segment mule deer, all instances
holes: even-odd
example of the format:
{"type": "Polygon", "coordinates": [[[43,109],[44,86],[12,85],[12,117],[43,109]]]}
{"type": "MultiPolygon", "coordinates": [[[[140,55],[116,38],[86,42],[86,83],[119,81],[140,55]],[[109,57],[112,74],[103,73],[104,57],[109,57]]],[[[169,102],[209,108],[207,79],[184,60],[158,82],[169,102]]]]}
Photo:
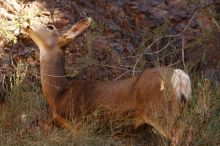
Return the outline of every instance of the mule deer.
{"type": "Polygon", "coordinates": [[[139,76],[117,81],[112,81],[94,82],[82,80],[71,80],[65,77],[65,73],[64,68],[65,64],[64,55],[64,49],[66,44],[80,35],[85,32],[91,23],[91,18],[87,18],[71,26],[73,27],[64,33],[59,32],[53,25],[45,25],[39,22],[33,21],[29,22],[27,26],[24,29],[27,33],[40,49],[40,70],[43,93],[50,107],[55,122],[62,127],[67,128],[71,128],[67,121],[67,120],[73,116],[80,115],[83,109],[88,114],[93,112],[100,106],[104,106],[114,110],[116,114],[133,111],[132,114],[133,120],[136,127],[145,123],[151,125],[162,135],[169,139],[172,137],[171,130],[165,125],[170,125],[169,118],[176,116],[183,101],[189,102],[191,98],[191,85],[189,76],[183,71],[179,69],[165,68],[157,68],[147,69],[141,74],[139,76]]]}

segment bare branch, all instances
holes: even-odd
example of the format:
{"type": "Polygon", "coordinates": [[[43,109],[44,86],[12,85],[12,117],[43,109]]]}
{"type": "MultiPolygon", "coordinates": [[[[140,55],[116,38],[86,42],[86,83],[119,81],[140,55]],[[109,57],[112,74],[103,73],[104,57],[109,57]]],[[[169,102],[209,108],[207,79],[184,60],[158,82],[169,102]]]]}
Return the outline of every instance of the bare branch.
{"type": "Polygon", "coordinates": [[[123,73],[114,79],[114,81],[118,80],[119,79],[131,71],[129,70],[127,70],[127,71],[123,73]]]}
{"type": "MultiPolygon", "coordinates": [[[[150,49],[153,45],[159,41],[164,38],[171,38],[180,37],[187,31],[190,26],[192,22],[199,10],[204,9],[213,5],[215,5],[220,4],[220,2],[213,2],[215,3],[211,3],[204,6],[200,6],[195,9],[192,15],[192,16],[186,26],[183,30],[183,31],[178,34],[174,35],[168,35],[162,36],[154,40],[144,51],[145,52],[150,49]]],[[[141,54],[139,54],[135,64],[133,68],[133,77],[135,74],[135,72],[137,65],[142,58],[143,57],[143,53],[141,54]]],[[[184,55],[183,53],[182,55],[184,55]]]]}
{"type": "Polygon", "coordinates": [[[179,60],[173,63],[168,65],[167,67],[171,67],[175,65],[180,63],[181,62],[183,61],[181,60],[179,60]]]}
{"type": "Polygon", "coordinates": [[[182,60],[185,71],[187,71],[185,63],[185,55],[184,51],[185,45],[185,38],[186,37],[182,36],[182,60]]]}
{"type": "Polygon", "coordinates": [[[166,49],[173,41],[174,43],[174,40],[173,40],[169,42],[163,47],[163,48],[157,51],[148,53],[146,52],[145,52],[142,54],[149,55],[158,54],[159,53],[166,49]]]}
{"type": "Polygon", "coordinates": [[[220,27],[218,23],[213,16],[213,13],[211,9],[209,7],[208,9],[211,15],[213,21],[219,31],[220,31],[220,27]]]}

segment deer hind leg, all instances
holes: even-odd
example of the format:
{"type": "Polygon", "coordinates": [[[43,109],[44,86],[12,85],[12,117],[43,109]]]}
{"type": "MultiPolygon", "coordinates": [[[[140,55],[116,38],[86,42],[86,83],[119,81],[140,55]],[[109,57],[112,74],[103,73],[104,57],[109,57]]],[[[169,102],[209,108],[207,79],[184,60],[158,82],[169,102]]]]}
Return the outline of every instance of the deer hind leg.
{"type": "Polygon", "coordinates": [[[175,127],[177,128],[172,129],[172,133],[171,146],[178,146],[180,142],[180,139],[183,133],[183,129],[179,128],[180,127],[175,127]]]}
{"type": "Polygon", "coordinates": [[[143,118],[146,123],[152,126],[162,135],[166,138],[170,140],[171,138],[171,133],[167,131],[158,124],[152,120],[144,116],[143,118]]]}
{"type": "Polygon", "coordinates": [[[145,123],[144,119],[138,116],[138,117],[135,118],[135,124],[134,125],[136,130],[139,126],[140,126],[144,124],[145,124],[145,123]]]}

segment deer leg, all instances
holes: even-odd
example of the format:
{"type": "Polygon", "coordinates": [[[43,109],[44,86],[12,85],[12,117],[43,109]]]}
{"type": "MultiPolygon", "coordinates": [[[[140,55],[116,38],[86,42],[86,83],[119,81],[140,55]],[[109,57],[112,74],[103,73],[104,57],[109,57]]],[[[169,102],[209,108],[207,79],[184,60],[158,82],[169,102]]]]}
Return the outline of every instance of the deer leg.
{"type": "Polygon", "coordinates": [[[54,121],[56,125],[62,128],[67,129],[71,129],[71,126],[68,121],[59,114],[57,108],[55,99],[51,100],[50,99],[49,106],[52,112],[52,116],[54,121]]]}
{"type": "Polygon", "coordinates": [[[178,146],[180,141],[180,136],[181,136],[183,131],[181,130],[183,129],[178,128],[174,128],[172,131],[171,145],[172,146],[178,146]]]}
{"type": "Polygon", "coordinates": [[[75,134],[79,133],[79,131],[71,126],[68,121],[56,112],[53,112],[53,118],[56,124],[61,127],[65,129],[70,130],[73,135],[77,135],[75,134]]]}
{"type": "Polygon", "coordinates": [[[146,123],[152,126],[162,135],[166,138],[170,140],[171,138],[171,134],[168,132],[163,128],[157,124],[157,123],[150,119],[146,117],[143,118],[146,123]]]}
{"type": "Polygon", "coordinates": [[[56,124],[61,127],[67,129],[71,128],[71,126],[66,119],[61,116],[56,112],[53,112],[53,118],[56,124]]]}
{"type": "Polygon", "coordinates": [[[140,126],[146,123],[145,122],[143,119],[144,118],[142,118],[138,116],[138,117],[135,118],[135,129],[136,129],[140,126]]]}

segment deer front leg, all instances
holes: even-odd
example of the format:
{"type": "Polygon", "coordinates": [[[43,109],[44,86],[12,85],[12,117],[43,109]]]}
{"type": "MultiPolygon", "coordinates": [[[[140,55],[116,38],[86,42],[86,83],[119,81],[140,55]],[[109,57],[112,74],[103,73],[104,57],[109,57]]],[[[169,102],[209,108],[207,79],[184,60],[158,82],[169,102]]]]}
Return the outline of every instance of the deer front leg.
{"type": "Polygon", "coordinates": [[[71,126],[66,119],[61,116],[56,112],[53,112],[53,119],[57,125],[61,127],[66,129],[70,129],[71,127],[71,126]]]}
{"type": "Polygon", "coordinates": [[[74,135],[76,135],[80,132],[77,130],[77,128],[72,127],[67,120],[57,113],[58,112],[53,111],[53,119],[54,121],[58,126],[68,130],[74,135]]]}

